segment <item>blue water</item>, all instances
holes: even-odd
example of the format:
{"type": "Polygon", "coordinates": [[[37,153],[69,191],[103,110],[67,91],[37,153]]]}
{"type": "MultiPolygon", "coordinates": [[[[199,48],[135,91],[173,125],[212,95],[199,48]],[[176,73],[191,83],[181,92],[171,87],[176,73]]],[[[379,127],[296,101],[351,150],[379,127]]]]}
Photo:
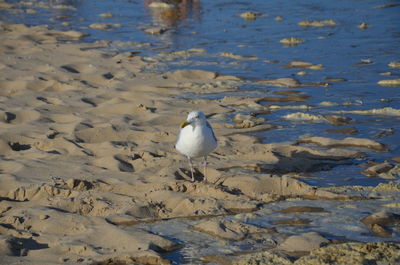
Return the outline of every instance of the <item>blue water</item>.
{"type": "MultiPolygon", "coordinates": [[[[386,180],[368,178],[360,174],[361,168],[357,164],[370,160],[381,162],[400,155],[400,117],[382,117],[346,114],[342,115],[352,118],[355,123],[344,126],[334,126],[329,124],[297,123],[288,122],[282,118],[286,114],[299,111],[314,114],[330,114],[337,110],[363,110],[387,107],[400,108],[400,87],[384,87],[377,85],[378,80],[400,78],[400,68],[390,68],[387,63],[400,60],[400,6],[381,8],[376,7],[386,4],[400,3],[399,1],[359,0],[322,1],[318,0],[284,1],[242,0],[204,0],[168,1],[175,3],[175,7],[168,10],[152,9],[148,5],[151,1],[120,0],[106,1],[73,0],[43,1],[32,1],[33,5],[29,6],[10,0],[22,11],[30,8],[36,10],[35,14],[5,10],[0,11],[0,20],[36,25],[47,24],[50,28],[63,30],[72,29],[91,34],[84,41],[108,40],[114,42],[134,42],[141,55],[157,57],[164,64],[163,71],[184,68],[204,69],[243,77],[249,80],[286,77],[295,77],[303,83],[323,82],[326,77],[346,78],[346,82],[331,82],[328,87],[305,87],[296,90],[311,97],[304,103],[276,103],[266,102],[262,104],[307,105],[314,107],[307,111],[283,109],[259,116],[267,118],[268,123],[279,125],[280,129],[256,134],[265,138],[265,142],[294,141],[305,135],[323,136],[342,139],[345,135],[325,132],[330,128],[355,127],[359,132],[354,137],[372,138],[381,131],[393,128],[395,133],[376,140],[389,146],[389,152],[375,152],[363,149],[368,155],[366,159],[337,167],[329,171],[313,172],[316,178],[305,180],[311,184],[323,186],[342,185],[375,185],[386,180]],[[300,60],[323,65],[323,70],[306,70],[307,76],[296,76],[301,69],[290,69],[281,67],[294,60],[300,60]],[[207,53],[168,61],[158,53],[186,50],[193,48],[203,48],[207,53]],[[337,25],[319,28],[311,27],[300,27],[297,23],[304,20],[320,20],[333,19],[337,25]],[[220,56],[221,51],[246,56],[257,56],[259,60],[237,60],[220,56]],[[305,39],[304,43],[291,47],[284,46],[278,41],[290,37],[305,39]],[[117,23],[122,25],[109,30],[90,29],[91,23],[117,23]],[[165,33],[160,35],[149,35],[142,30],[156,26],[170,29],[165,33]],[[248,11],[260,12],[261,16],[251,21],[247,21],[238,15],[248,11]],[[330,101],[339,105],[331,107],[319,107],[321,101],[330,101]],[[68,5],[68,9],[51,8],[58,4],[68,5]],[[363,30],[357,27],[363,22],[369,24],[368,28],[363,30]],[[112,13],[112,17],[107,18],[99,17],[103,13],[112,13]],[[43,3],[49,6],[43,9],[36,3],[43,3]],[[391,72],[392,76],[381,76],[386,72],[391,72]],[[276,21],[276,16],[281,16],[284,20],[276,21]],[[371,64],[358,65],[367,61],[371,64]]],[[[263,86],[249,81],[243,83],[236,95],[254,97],[274,96],[274,93],[285,89],[263,86]]],[[[188,93],[187,97],[222,98],[227,94],[197,95],[188,93]]],[[[111,45],[115,50],[119,45],[111,45]]],[[[124,47],[121,51],[132,49],[124,47]]]]}

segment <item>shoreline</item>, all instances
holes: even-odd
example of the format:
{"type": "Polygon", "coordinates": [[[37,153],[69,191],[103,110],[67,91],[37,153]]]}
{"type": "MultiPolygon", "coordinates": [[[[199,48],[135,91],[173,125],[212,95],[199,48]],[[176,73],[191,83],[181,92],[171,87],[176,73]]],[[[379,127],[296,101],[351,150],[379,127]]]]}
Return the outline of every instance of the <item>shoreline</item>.
{"type": "MultiPolygon", "coordinates": [[[[255,240],[262,235],[272,236],[276,242],[269,251],[256,250],[256,254],[239,256],[218,254],[210,258],[214,261],[225,260],[231,264],[248,264],[255,261],[273,264],[309,264],[314,260],[327,256],[342,262],[335,252],[357,254],[359,264],[371,257],[363,252],[366,245],[374,249],[373,260],[399,261],[400,244],[391,242],[356,243],[349,239],[339,242],[328,238],[321,233],[290,235],[274,231],[271,227],[259,227],[225,217],[256,216],[262,205],[278,201],[327,200],[349,202],[379,198],[387,203],[400,199],[398,184],[381,184],[380,197],[375,197],[374,188],[367,188],[354,198],[348,191],[313,187],[297,179],[315,167],[343,165],[364,155],[350,147],[354,146],[381,151],[385,148],[375,140],[356,138],[337,140],[319,137],[310,137],[302,141],[262,144],[257,137],[244,134],[275,128],[250,115],[236,114],[234,124],[227,119],[237,105],[257,105],[257,99],[225,97],[221,100],[195,99],[181,99],[177,95],[197,88],[199,93],[215,92],[242,82],[239,78],[198,70],[179,70],[162,74],[146,72],[152,63],[130,52],[119,53],[98,49],[99,43],[77,43],[84,33],[49,30],[44,26],[31,27],[0,22],[0,69],[2,73],[0,100],[3,119],[0,123],[1,172],[0,189],[0,255],[4,257],[2,264],[105,264],[113,263],[170,264],[163,253],[176,251],[182,244],[133,225],[128,232],[122,228],[124,224],[141,224],[158,220],[203,216],[207,218],[196,221],[191,229],[218,239],[225,243],[247,239],[255,240]],[[180,123],[194,107],[207,113],[219,141],[219,146],[209,159],[209,183],[202,182],[202,173],[196,173],[196,183],[191,183],[186,159],[173,149],[180,123]],[[392,254],[384,257],[377,255],[386,251],[392,254]],[[302,249],[304,242],[311,242],[302,249]]],[[[395,213],[399,211],[399,205],[387,208],[386,215],[371,211],[367,216],[372,216],[365,225],[361,220],[357,229],[371,233],[380,241],[398,235],[400,217],[395,213]]],[[[323,215],[330,210],[312,206],[287,210],[291,213],[315,212],[323,215]]],[[[283,218],[289,220],[285,225],[297,225],[291,218],[283,218]]],[[[399,163],[391,161],[397,168],[399,163]]]]}

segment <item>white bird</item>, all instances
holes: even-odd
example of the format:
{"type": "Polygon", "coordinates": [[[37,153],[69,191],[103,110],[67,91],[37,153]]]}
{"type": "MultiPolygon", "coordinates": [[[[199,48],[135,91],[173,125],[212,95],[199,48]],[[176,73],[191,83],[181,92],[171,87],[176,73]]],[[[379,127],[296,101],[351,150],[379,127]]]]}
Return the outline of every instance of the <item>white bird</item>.
{"type": "Polygon", "coordinates": [[[217,146],[217,140],[215,136],[211,126],[207,121],[204,113],[200,111],[193,111],[188,114],[187,120],[181,124],[180,128],[181,127],[175,147],[178,151],[187,157],[189,161],[189,165],[191,170],[192,182],[194,181],[194,172],[192,160],[194,158],[200,157],[204,157],[204,180],[207,181],[206,171],[207,169],[207,155],[213,151],[217,146]]]}

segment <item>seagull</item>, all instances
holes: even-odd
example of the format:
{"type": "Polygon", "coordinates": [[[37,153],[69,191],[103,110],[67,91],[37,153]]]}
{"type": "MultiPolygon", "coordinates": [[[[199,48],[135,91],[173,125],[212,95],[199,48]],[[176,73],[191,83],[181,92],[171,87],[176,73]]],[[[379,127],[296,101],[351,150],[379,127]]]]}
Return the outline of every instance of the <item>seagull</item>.
{"type": "Polygon", "coordinates": [[[192,177],[191,181],[194,182],[194,172],[192,160],[194,158],[200,157],[204,157],[204,180],[207,181],[206,171],[207,169],[207,155],[217,148],[217,140],[211,126],[208,122],[204,113],[196,110],[189,113],[186,121],[181,124],[180,129],[181,127],[175,147],[181,154],[185,155],[188,159],[192,177]]]}

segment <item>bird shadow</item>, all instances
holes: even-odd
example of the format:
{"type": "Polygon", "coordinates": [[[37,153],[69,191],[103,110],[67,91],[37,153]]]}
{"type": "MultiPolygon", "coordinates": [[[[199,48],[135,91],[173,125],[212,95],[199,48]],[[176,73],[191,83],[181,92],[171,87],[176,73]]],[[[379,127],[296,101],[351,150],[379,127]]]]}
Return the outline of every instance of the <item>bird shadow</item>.
{"type": "MultiPolygon", "coordinates": [[[[191,181],[192,176],[191,175],[191,171],[183,168],[180,168],[174,173],[176,181],[177,180],[187,180],[191,181]]],[[[195,181],[201,182],[202,181],[205,179],[204,174],[198,170],[196,167],[194,170],[194,177],[195,181]]]]}

